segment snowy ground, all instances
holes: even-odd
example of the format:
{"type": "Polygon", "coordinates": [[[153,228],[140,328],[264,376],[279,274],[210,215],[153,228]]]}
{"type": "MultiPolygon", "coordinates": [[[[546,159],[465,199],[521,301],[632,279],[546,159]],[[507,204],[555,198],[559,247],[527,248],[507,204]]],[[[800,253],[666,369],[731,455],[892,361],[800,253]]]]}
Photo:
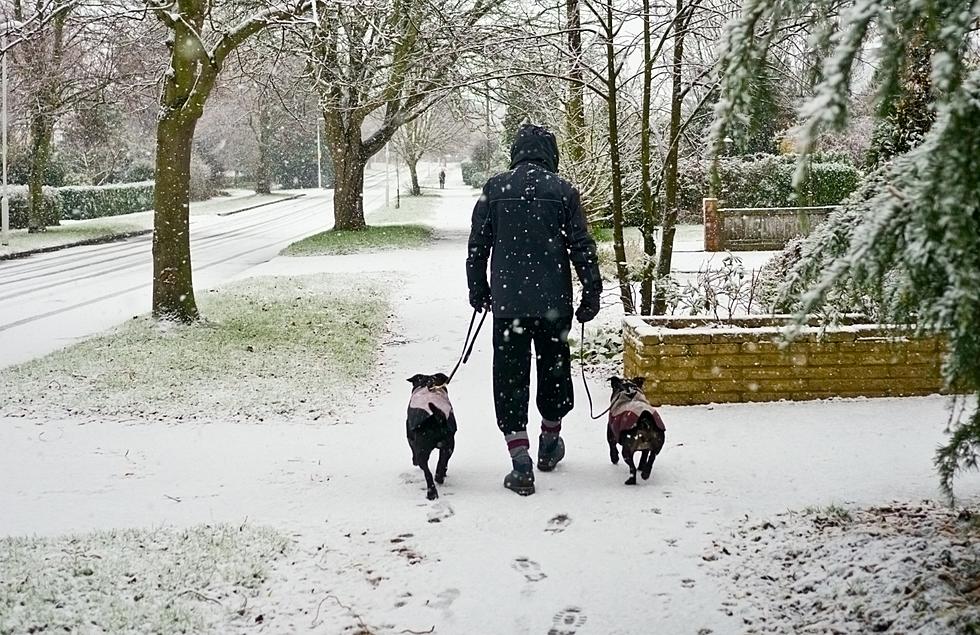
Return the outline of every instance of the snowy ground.
{"type": "Polygon", "coordinates": [[[223,630],[227,623],[253,623],[258,616],[245,618],[246,610],[266,579],[272,561],[281,556],[288,543],[285,537],[271,530],[246,526],[199,526],[180,530],[164,529],[109,531],[65,538],[0,538],[0,633],[20,634],[42,632],[167,633],[223,630]]]}
{"type": "Polygon", "coordinates": [[[847,633],[862,632],[970,634],[980,631],[980,516],[976,510],[956,509],[927,502],[878,506],[853,512],[839,507],[785,514],[745,523],[731,538],[721,539],[704,557],[707,568],[733,580],[736,588],[726,605],[742,619],[746,633],[847,633]]]}
{"type": "MultiPolygon", "coordinates": [[[[538,494],[522,499],[500,487],[510,462],[492,416],[489,329],[481,333],[473,358],[453,382],[451,394],[459,422],[456,451],[438,501],[426,502],[421,472],[412,467],[404,435],[404,416],[412,373],[448,371],[458,354],[469,319],[464,276],[465,234],[475,192],[455,183],[459,175],[449,170],[451,188],[433,221],[443,239],[426,249],[343,256],[275,259],[245,275],[287,275],[326,272],[400,279],[391,289],[395,317],[380,367],[364,390],[375,398],[350,404],[351,425],[267,424],[79,424],[75,421],[0,420],[0,534],[58,534],[120,527],[185,526],[216,522],[270,526],[291,538],[286,558],[278,561],[260,596],[249,604],[254,632],[517,634],[743,633],[747,599],[730,606],[734,583],[705,565],[715,542],[733,536],[745,519],[767,519],[784,511],[837,504],[850,508],[938,497],[931,455],[943,437],[947,400],[941,397],[662,408],[669,439],[651,480],[631,489],[623,485],[626,468],[608,464],[603,425],[588,419],[581,385],[577,382],[578,405],[563,428],[569,455],[555,473],[537,475],[538,494]]],[[[964,503],[980,503],[980,479],[974,475],[957,482],[964,503]]],[[[605,382],[591,386],[599,404],[609,399],[605,382]]]]}

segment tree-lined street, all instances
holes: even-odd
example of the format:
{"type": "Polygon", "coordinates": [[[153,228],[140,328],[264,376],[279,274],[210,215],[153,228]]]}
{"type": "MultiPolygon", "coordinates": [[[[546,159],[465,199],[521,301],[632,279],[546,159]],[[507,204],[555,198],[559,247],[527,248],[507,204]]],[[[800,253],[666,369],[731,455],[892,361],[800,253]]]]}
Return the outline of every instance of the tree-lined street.
{"type": "MultiPolygon", "coordinates": [[[[0,365],[11,365],[37,357],[148,311],[152,236],[143,236],[109,244],[81,247],[0,263],[0,365]]],[[[191,216],[191,237],[195,282],[202,289],[211,288],[256,265],[275,257],[282,248],[304,237],[330,228],[329,217],[322,212],[330,203],[333,193],[310,190],[301,198],[227,216],[191,216]]],[[[371,210],[384,203],[384,173],[372,172],[365,181],[365,209],[371,210]]]]}

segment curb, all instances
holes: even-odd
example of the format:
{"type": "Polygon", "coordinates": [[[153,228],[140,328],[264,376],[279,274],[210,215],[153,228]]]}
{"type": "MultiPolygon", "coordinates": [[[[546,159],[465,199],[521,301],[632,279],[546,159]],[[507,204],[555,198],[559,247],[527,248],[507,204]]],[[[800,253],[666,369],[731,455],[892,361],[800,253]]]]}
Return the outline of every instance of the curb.
{"type": "Polygon", "coordinates": [[[306,194],[302,193],[298,194],[272,201],[261,203],[248,207],[216,214],[215,216],[224,217],[248,211],[271,205],[294,200],[304,197],[306,194]]]}
{"type": "MultiPolygon", "coordinates": [[[[131,238],[152,234],[153,229],[148,229],[107,235],[74,242],[6,254],[0,254],[0,262],[24,258],[31,256],[63,250],[68,248],[103,244],[125,240],[131,238]]],[[[228,212],[216,214],[216,216],[227,216],[255,209],[269,205],[276,204],[297,199],[305,196],[305,194],[299,194],[288,197],[228,212]]]]}
{"type": "Polygon", "coordinates": [[[64,244],[45,247],[29,250],[0,255],[0,261],[14,260],[28,257],[34,255],[53,252],[73,247],[85,246],[103,244],[125,240],[134,237],[147,235],[152,233],[153,229],[148,229],[108,235],[64,244]]]}

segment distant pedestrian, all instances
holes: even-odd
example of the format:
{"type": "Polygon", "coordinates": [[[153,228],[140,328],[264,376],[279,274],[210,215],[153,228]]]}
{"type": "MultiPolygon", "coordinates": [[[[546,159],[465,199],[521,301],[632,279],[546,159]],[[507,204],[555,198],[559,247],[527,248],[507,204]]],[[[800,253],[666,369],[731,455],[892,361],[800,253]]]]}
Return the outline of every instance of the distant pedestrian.
{"type": "Polygon", "coordinates": [[[565,455],[565,447],[560,435],[562,418],[573,409],[573,397],[568,336],[572,323],[572,264],[583,287],[582,299],[575,315],[582,324],[591,320],[598,314],[602,285],[594,239],[589,235],[578,191],[558,174],[559,155],[555,135],[541,127],[526,124],[520,128],[512,145],[510,171],[491,177],[473,211],[467,266],[470,305],[479,310],[493,310],[493,382],[496,422],[503,433],[512,461],[512,470],[504,480],[504,486],[521,495],[534,494],[534,477],[527,430],[532,342],[536,358],[537,384],[536,404],[542,418],[537,457],[538,470],[550,472],[565,455]],[[490,283],[486,282],[488,259],[490,263],[490,283]]]}
{"type": "Polygon", "coordinates": [[[445,186],[446,174],[444,169],[441,169],[438,176],[440,189],[444,189],[445,186]]]}

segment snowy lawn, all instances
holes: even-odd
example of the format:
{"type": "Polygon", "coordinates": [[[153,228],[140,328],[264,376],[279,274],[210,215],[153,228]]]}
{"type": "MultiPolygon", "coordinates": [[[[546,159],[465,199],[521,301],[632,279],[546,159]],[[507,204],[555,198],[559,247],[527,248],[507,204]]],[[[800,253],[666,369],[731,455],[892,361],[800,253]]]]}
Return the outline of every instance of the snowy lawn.
{"type": "Polygon", "coordinates": [[[272,530],[246,526],[202,526],[185,529],[119,530],[53,538],[0,538],[0,634],[50,632],[161,633],[192,632],[227,632],[261,624],[265,617],[249,608],[250,601],[258,595],[271,564],[286,550],[287,539],[272,530]]]}
{"type": "Polygon", "coordinates": [[[72,244],[90,240],[95,240],[147,229],[142,222],[130,220],[115,221],[110,219],[98,219],[94,222],[63,221],[62,225],[48,228],[45,232],[30,233],[25,229],[11,230],[9,244],[5,246],[0,246],[0,256],[27,251],[72,244]]]}
{"type": "Polygon", "coordinates": [[[399,208],[395,209],[393,198],[387,207],[383,206],[368,215],[368,224],[383,224],[387,225],[396,224],[419,223],[432,224],[436,217],[438,209],[442,203],[445,191],[424,189],[421,196],[401,195],[399,208]]]}
{"type": "Polygon", "coordinates": [[[729,613],[741,618],[746,633],[949,633],[974,634],[980,632],[980,508],[955,510],[935,503],[903,503],[853,510],[837,506],[782,514],[764,520],[754,519],[739,525],[730,541],[718,540],[704,558],[728,581],[733,594],[726,604],[729,613]]]}
{"type": "Polygon", "coordinates": [[[309,237],[289,245],[281,254],[288,256],[312,256],[349,254],[386,249],[407,248],[424,246],[432,240],[433,232],[431,228],[420,225],[383,225],[381,226],[370,226],[362,230],[355,231],[339,230],[329,230],[309,237]]]}
{"type": "Polygon", "coordinates": [[[200,297],[204,320],[195,325],[157,324],[148,318],[138,318],[110,332],[36,360],[0,372],[2,385],[15,387],[5,395],[4,414],[79,414],[154,419],[259,420],[288,418],[304,420],[333,419],[334,410],[350,398],[351,390],[373,370],[390,308],[379,283],[324,275],[291,277],[264,277],[239,282],[200,297]]]}

